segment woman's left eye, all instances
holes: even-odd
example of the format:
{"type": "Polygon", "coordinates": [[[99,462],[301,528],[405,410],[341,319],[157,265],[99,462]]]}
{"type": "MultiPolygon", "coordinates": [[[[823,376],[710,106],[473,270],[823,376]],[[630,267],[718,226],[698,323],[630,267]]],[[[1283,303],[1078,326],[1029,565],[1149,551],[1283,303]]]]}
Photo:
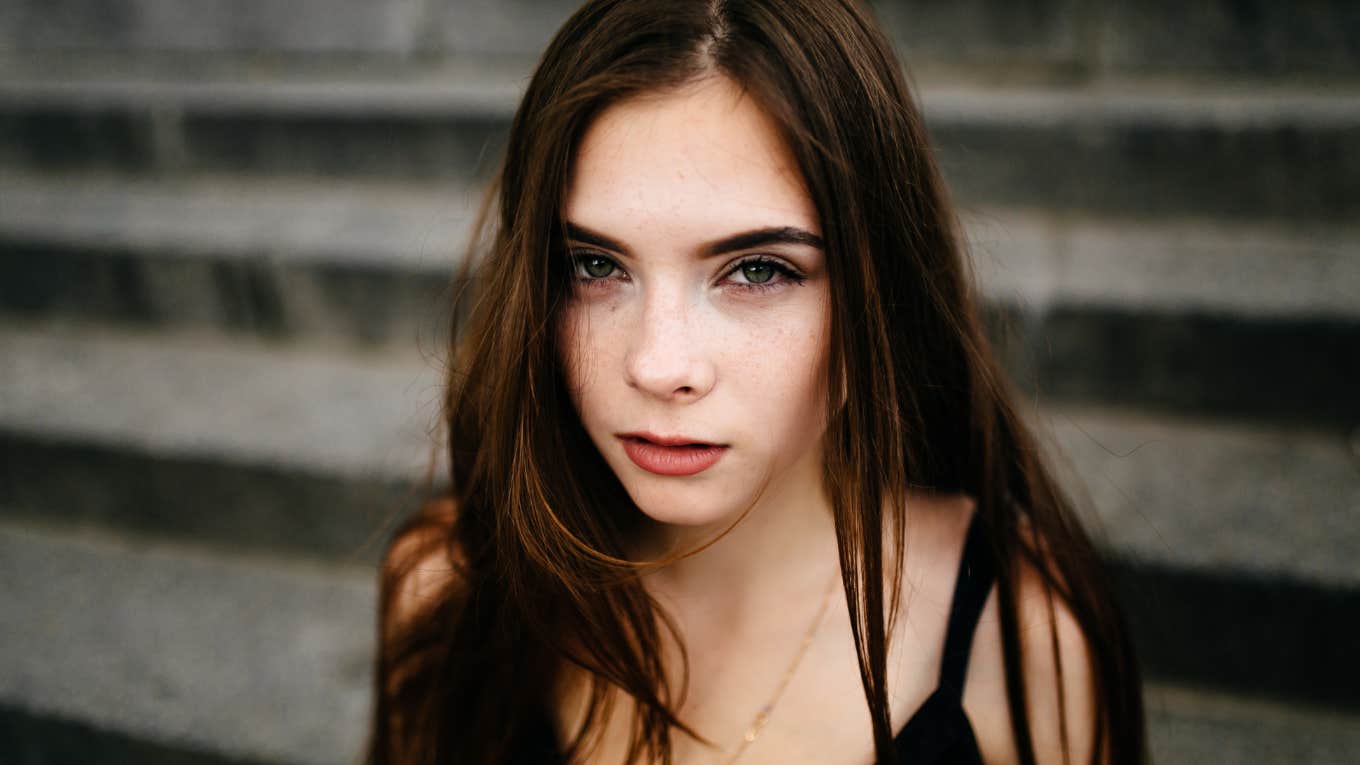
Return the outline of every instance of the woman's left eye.
{"type": "Polygon", "coordinates": [[[728,275],[741,274],[747,281],[736,283],[741,287],[748,290],[757,291],[776,289],[788,285],[801,285],[806,278],[793,269],[779,261],[762,256],[758,256],[740,262],[728,275]]]}
{"type": "MultiPolygon", "coordinates": [[[[775,259],[763,256],[755,256],[739,262],[725,274],[727,278],[739,277],[743,280],[733,282],[734,287],[747,292],[761,292],[778,289],[790,285],[800,285],[807,281],[805,277],[791,267],[775,259]]],[[[599,253],[578,251],[571,254],[571,261],[574,266],[574,280],[588,286],[605,286],[615,272],[622,272],[621,267],[612,259],[599,253]]]]}

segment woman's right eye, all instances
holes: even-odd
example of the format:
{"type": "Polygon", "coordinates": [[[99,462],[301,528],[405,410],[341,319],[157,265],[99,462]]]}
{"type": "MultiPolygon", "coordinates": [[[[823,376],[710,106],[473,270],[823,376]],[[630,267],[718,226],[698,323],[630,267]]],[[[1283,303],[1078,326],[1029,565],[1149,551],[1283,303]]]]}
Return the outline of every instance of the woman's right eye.
{"type": "Polygon", "coordinates": [[[619,266],[611,259],[598,253],[584,252],[573,252],[570,259],[574,266],[574,277],[576,281],[588,283],[607,279],[619,266]]]}

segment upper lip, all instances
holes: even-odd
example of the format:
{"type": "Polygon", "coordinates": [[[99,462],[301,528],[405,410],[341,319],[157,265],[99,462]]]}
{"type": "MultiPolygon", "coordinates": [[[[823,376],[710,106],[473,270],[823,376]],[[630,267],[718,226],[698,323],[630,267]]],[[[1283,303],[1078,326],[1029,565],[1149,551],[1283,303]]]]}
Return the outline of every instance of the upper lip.
{"type": "Polygon", "coordinates": [[[617,433],[617,436],[623,438],[634,438],[643,439],[656,444],[665,446],[704,445],[712,445],[717,446],[722,444],[682,435],[664,436],[642,431],[638,432],[617,433]]]}

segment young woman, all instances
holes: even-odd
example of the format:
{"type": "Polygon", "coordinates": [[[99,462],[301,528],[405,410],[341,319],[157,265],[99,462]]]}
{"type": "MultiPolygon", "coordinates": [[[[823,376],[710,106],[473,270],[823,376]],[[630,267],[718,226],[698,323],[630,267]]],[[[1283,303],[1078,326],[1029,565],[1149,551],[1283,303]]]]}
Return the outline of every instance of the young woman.
{"type": "Polygon", "coordinates": [[[451,466],[449,489],[404,526],[389,549],[382,578],[375,724],[368,757],[372,763],[631,762],[723,763],[1125,763],[1143,758],[1141,685],[1121,619],[1089,543],[1022,421],[981,328],[961,235],[898,60],[868,11],[851,0],[597,0],[576,11],[547,48],[514,118],[503,164],[483,210],[466,268],[475,288],[466,327],[456,328],[445,406],[451,466]]]}

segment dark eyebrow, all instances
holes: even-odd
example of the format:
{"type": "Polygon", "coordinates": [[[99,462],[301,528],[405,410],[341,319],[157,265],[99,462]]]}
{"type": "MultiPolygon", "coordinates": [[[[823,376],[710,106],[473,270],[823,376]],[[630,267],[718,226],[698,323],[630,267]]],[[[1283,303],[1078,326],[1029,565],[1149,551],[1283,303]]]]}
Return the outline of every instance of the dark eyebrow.
{"type": "MultiPolygon", "coordinates": [[[[797,227],[785,226],[762,228],[739,233],[711,242],[704,246],[700,257],[711,257],[770,244],[785,243],[811,246],[824,250],[825,246],[823,240],[815,234],[797,227]]],[[[564,227],[571,238],[599,247],[631,255],[627,247],[612,238],[567,220],[564,227]]]]}

